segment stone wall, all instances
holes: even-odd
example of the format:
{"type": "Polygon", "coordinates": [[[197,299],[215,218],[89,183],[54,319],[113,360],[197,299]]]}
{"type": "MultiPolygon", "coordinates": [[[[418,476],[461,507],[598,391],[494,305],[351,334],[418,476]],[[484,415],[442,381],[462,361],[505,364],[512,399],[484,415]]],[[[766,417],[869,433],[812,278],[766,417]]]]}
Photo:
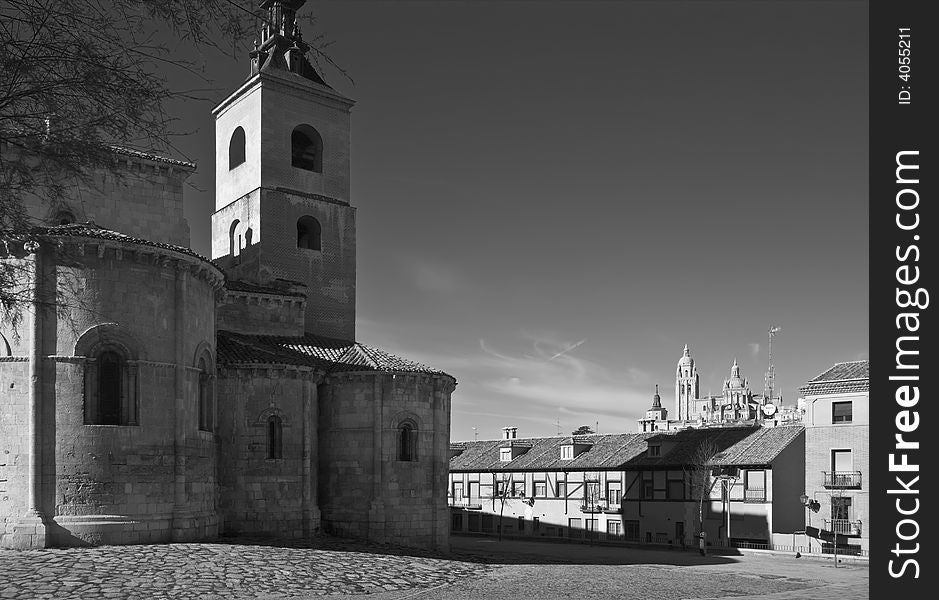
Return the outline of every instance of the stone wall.
{"type": "MultiPolygon", "coordinates": [[[[36,491],[46,526],[46,543],[60,545],[164,541],[214,536],[217,530],[215,434],[199,430],[199,357],[206,359],[208,375],[214,371],[214,297],[223,282],[221,273],[203,260],[150,247],[70,238],[42,252],[44,280],[50,289],[60,285],[71,308],[66,318],[51,311],[42,313],[40,391],[37,399],[43,410],[36,434],[40,439],[41,478],[36,491]],[[122,356],[122,415],[121,425],[96,425],[88,404],[97,393],[93,380],[98,351],[115,348],[122,356]]],[[[11,479],[9,509],[1,502],[3,545],[22,545],[15,532],[29,493],[28,477],[19,472],[11,479]]],[[[4,388],[13,383],[12,405],[3,404],[0,422],[22,422],[23,397],[30,398],[21,372],[29,366],[29,355],[3,362],[4,388]]],[[[28,469],[29,454],[22,454],[29,427],[23,427],[11,446],[17,447],[16,469],[28,469]]],[[[32,328],[23,330],[30,341],[32,328]]]]}
{"type": "Polygon", "coordinates": [[[43,197],[30,194],[23,196],[28,215],[47,225],[59,225],[57,218],[64,212],[71,213],[77,222],[93,221],[99,226],[143,239],[188,247],[190,243],[189,225],[184,216],[183,189],[184,182],[195,169],[191,165],[171,163],[159,160],[116,154],[115,158],[121,166],[114,171],[101,170],[85,178],[65,182],[62,177],[56,182],[65,186],[65,198],[50,205],[43,197]]]}
{"type": "Polygon", "coordinates": [[[377,373],[332,374],[322,388],[320,403],[320,505],[324,530],[339,535],[365,538],[373,541],[442,549],[448,549],[449,533],[447,494],[450,396],[454,381],[447,376],[377,373]],[[417,432],[416,461],[402,461],[399,454],[399,426],[406,421],[415,425],[417,432]]]}
{"type": "Polygon", "coordinates": [[[279,336],[302,336],[304,332],[305,316],[305,299],[299,296],[235,291],[227,290],[217,309],[217,329],[222,330],[233,331],[237,333],[279,336]]]}
{"type": "Polygon", "coordinates": [[[243,368],[225,367],[219,373],[220,422],[219,427],[220,448],[219,453],[220,495],[225,534],[260,533],[291,537],[307,536],[319,528],[319,519],[313,490],[316,474],[311,465],[316,442],[315,416],[316,412],[316,374],[308,369],[286,368],[243,368]],[[270,455],[269,420],[271,416],[279,417],[282,425],[282,451],[279,458],[270,455]]]}
{"type": "Polygon", "coordinates": [[[17,518],[23,515],[27,509],[27,495],[29,475],[29,366],[26,356],[0,356],[0,542],[13,531],[13,525],[17,518]]]}

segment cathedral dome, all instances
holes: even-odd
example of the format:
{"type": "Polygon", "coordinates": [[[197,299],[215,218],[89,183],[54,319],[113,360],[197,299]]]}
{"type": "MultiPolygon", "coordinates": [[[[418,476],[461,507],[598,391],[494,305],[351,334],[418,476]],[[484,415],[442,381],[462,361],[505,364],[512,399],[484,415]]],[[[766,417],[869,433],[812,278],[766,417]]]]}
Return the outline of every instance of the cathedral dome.
{"type": "Polygon", "coordinates": [[[741,389],[746,387],[747,383],[745,380],[740,377],[740,371],[736,358],[731,369],[731,377],[725,381],[725,388],[736,389],[741,389]]]}

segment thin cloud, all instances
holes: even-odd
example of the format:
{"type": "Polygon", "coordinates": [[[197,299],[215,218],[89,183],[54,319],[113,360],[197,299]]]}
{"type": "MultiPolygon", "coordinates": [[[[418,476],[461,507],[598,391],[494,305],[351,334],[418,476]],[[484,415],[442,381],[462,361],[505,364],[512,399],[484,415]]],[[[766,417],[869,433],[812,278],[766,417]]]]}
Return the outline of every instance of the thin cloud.
{"type": "Polygon", "coordinates": [[[404,259],[404,270],[416,287],[424,292],[441,293],[454,293],[465,287],[462,279],[452,267],[420,258],[404,259]]]}

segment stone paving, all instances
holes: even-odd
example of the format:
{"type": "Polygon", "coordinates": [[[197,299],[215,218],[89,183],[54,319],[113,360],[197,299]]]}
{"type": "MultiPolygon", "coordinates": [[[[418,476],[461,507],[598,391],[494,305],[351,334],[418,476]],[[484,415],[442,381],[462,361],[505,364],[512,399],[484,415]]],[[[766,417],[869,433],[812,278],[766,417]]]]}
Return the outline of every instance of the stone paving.
{"type": "Polygon", "coordinates": [[[451,584],[460,579],[480,576],[492,568],[486,565],[444,559],[410,551],[408,556],[395,549],[375,547],[325,538],[302,543],[291,542],[275,545],[240,540],[236,543],[207,543],[124,546],[16,551],[0,549],[0,598],[31,599],[69,599],[146,598],[150,600],[167,599],[304,598],[334,594],[368,594],[381,591],[416,590],[451,584]]]}
{"type": "Polygon", "coordinates": [[[0,599],[196,599],[311,599],[330,595],[371,600],[499,598],[566,599],[708,600],[721,598],[783,600],[843,598],[861,600],[869,597],[867,564],[842,565],[839,569],[829,562],[774,555],[718,556],[699,557],[693,550],[688,552],[513,541],[500,542],[484,538],[453,537],[451,553],[447,556],[323,537],[304,542],[239,539],[235,542],[59,549],[24,551],[0,550],[0,599]]]}

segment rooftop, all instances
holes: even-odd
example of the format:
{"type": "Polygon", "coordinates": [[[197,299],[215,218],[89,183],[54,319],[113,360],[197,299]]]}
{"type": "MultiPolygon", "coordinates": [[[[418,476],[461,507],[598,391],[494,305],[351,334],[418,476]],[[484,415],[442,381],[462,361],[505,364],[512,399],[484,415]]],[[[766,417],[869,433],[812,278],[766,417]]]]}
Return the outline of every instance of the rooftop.
{"type": "Polygon", "coordinates": [[[869,391],[869,360],[864,360],[837,363],[799,388],[799,392],[801,396],[864,392],[869,391]]]}
{"type": "MultiPolygon", "coordinates": [[[[191,248],[166,243],[153,241],[135,237],[101,227],[93,222],[89,221],[84,223],[75,223],[63,225],[33,227],[28,234],[37,237],[58,237],[85,238],[110,241],[128,245],[139,245],[152,247],[184,254],[214,265],[211,260],[195,252],[191,248]]],[[[20,237],[14,232],[12,238],[20,237]]]]}
{"type": "Polygon", "coordinates": [[[235,332],[220,330],[217,334],[217,350],[219,363],[224,365],[273,364],[282,364],[311,367],[329,372],[376,371],[403,373],[419,373],[437,375],[450,375],[420,363],[399,357],[380,349],[357,342],[321,336],[310,333],[297,337],[240,334],[235,332]]]}
{"type": "Polygon", "coordinates": [[[695,452],[706,439],[712,441],[719,453],[714,458],[715,464],[729,466],[768,465],[803,433],[804,427],[797,425],[771,428],[755,427],[734,427],[687,429],[672,432],[632,433],[587,436],[593,444],[591,448],[572,459],[561,459],[560,446],[570,443],[571,437],[524,438],[531,443],[531,450],[510,461],[501,461],[499,450],[504,440],[488,440],[450,444],[454,448],[464,448],[462,452],[450,459],[450,471],[578,471],[612,469],[650,469],[686,466],[692,463],[695,452]],[[661,456],[648,456],[646,451],[650,444],[662,444],[661,456]]]}

